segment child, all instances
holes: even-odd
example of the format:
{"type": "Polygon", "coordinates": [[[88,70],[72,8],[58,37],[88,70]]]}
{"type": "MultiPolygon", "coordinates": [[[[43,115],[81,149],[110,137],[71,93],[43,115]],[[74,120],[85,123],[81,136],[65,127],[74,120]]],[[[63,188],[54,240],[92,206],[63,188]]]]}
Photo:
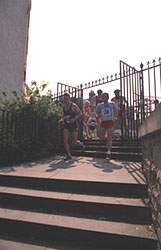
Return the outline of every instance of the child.
{"type": "Polygon", "coordinates": [[[91,112],[91,115],[88,120],[89,130],[89,134],[92,139],[97,139],[96,126],[97,124],[95,114],[94,112],[91,112]]]}

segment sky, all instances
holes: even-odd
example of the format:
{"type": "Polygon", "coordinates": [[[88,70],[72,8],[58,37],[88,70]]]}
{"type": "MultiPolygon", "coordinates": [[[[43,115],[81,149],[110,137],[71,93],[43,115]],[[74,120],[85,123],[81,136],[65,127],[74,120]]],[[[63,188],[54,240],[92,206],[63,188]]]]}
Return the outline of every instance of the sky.
{"type": "MultiPolygon", "coordinates": [[[[158,60],[161,55],[161,50],[160,13],[161,5],[160,0],[120,0],[32,0],[32,7],[30,15],[30,25],[27,64],[27,72],[26,81],[29,85],[31,81],[37,81],[39,85],[43,80],[49,82],[49,89],[56,93],[57,81],[68,85],[75,86],[97,80],[111,74],[119,73],[119,61],[121,60],[125,62],[139,70],[141,61],[145,66],[148,61],[158,60]]],[[[114,88],[119,87],[112,83],[107,86],[102,86],[102,89],[108,91],[112,98],[114,88]]],[[[88,96],[88,90],[84,95],[88,96]]]]}

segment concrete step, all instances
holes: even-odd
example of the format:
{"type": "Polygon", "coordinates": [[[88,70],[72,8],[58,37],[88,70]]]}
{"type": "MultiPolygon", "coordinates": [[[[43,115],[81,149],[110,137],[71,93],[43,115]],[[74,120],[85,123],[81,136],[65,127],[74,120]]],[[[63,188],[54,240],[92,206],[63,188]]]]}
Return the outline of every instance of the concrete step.
{"type": "Polygon", "coordinates": [[[12,209],[0,208],[0,225],[1,223],[0,232],[1,235],[9,234],[10,236],[27,237],[27,238],[32,237],[36,240],[41,239],[42,242],[62,242],[66,244],[66,246],[82,246],[82,250],[85,247],[89,247],[89,249],[108,249],[109,247],[114,250],[117,249],[121,249],[144,250],[142,249],[150,250],[157,249],[157,241],[156,236],[151,227],[145,225],[106,221],[76,217],[61,215],[54,215],[46,213],[23,211],[12,209]]]}
{"type": "MultiPolygon", "coordinates": [[[[127,161],[136,162],[141,162],[142,160],[142,155],[141,153],[125,152],[112,152],[111,155],[111,159],[127,161]]],[[[76,150],[72,150],[72,155],[77,156],[84,156],[89,157],[104,158],[105,160],[106,156],[106,152],[104,151],[95,151],[97,150],[90,151],[84,150],[86,151],[76,150]]]]}
{"type": "MultiPolygon", "coordinates": [[[[126,152],[141,153],[141,148],[132,146],[112,146],[112,150],[110,151],[115,152],[126,152]]],[[[105,151],[105,152],[107,151],[107,147],[104,145],[99,146],[95,145],[85,145],[85,151],[105,151]]]]}
{"type": "MultiPolygon", "coordinates": [[[[41,247],[40,242],[36,242],[31,240],[30,241],[25,239],[24,240],[16,238],[17,237],[8,237],[2,236],[0,233],[0,250],[31,250],[50,250],[48,249],[50,248],[44,248],[48,245],[42,246],[41,247]]],[[[55,250],[59,248],[57,248],[52,248],[52,250],[55,250]]]]}
{"type": "Polygon", "coordinates": [[[119,197],[138,198],[144,198],[148,197],[147,190],[147,185],[142,183],[127,183],[109,182],[93,181],[75,180],[69,179],[71,180],[63,179],[46,178],[19,176],[3,174],[0,174],[0,182],[1,186],[8,187],[26,188],[31,189],[35,189],[47,191],[65,192],[72,193],[82,194],[97,195],[102,195],[119,197]]]}
{"type": "Polygon", "coordinates": [[[151,211],[149,207],[146,203],[146,199],[127,198],[115,197],[88,195],[77,194],[37,190],[17,188],[4,187],[0,186],[0,207],[10,208],[28,210],[35,210],[43,212],[54,213],[62,213],[68,215],[85,217],[92,218],[104,218],[104,220],[110,220],[126,222],[144,224],[152,224],[151,215],[151,211]]]}
{"type": "MultiPolygon", "coordinates": [[[[82,248],[78,246],[73,246],[72,248],[71,244],[69,247],[64,244],[63,243],[63,242],[58,243],[54,243],[42,242],[40,238],[40,240],[34,240],[32,237],[27,239],[22,237],[21,238],[21,239],[17,237],[13,237],[2,235],[0,235],[0,250],[61,250],[82,250],[82,248]]],[[[89,250],[89,248],[84,247],[83,250],[89,250]]]]}
{"type": "MultiPolygon", "coordinates": [[[[140,141],[134,140],[112,140],[112,145],[115,146],[124,146],[122,145],[127,146],[127,145],[130,146],[141,147],[141,141],[139,140],[140,141]]],[[[106,145],[107,141],[105,140],[85,140],[83,141],[84,145],[106,145]]]]}

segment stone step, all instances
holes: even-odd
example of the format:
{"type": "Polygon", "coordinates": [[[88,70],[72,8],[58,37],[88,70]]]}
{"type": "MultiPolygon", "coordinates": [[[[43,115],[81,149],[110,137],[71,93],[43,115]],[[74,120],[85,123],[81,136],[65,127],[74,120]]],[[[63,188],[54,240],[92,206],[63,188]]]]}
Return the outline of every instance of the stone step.
{"type": "MultiPolygon", "coordinates": [[[[113,146],[130,146],[141,147],[141,141],[138,141],[134,140],[135,141],[128,140],[130,141],[126,140],[113,140],[112,143],[113,146]]],[[[83,141],[84,145],[106,145],[107,141],[106,140],[102,141],[104,140],[85,140],[83,141]]]]}
{"type": "MultiPolygon", "coordinates": [[[[51,248],[44,248],[46,247],[51,246],[47,244],[41,245],[39,241],[37,241],[37,242],[32,239],[22,239],[24,240],[17,238],[19,237],[13,237],[5,236],[0,234],[0,249],[3,250],[57,250],[61,248],[55,248],[57,247],[53,245],[53,247],[51,248]]],[[[64,247],[63,249],[65,250],[64,247]]]]}
{"type": "MultiPolygon", "coordinates": [[[[115,152],[128,152],[141,153],[141,148],[132,146],[112,146],[112,150],[110,151],[115,152]]],[[[100,145],[102,146],[98,145],[100,146],[96,145],[85,145],[85,151],[105,151],[106,153],[107,149],[106,145],[100,145]]]]}
{"type": "Polygon", "coordinates": [[[109,247],[114,250],[117,249],[121,249],[144,250],[142,249],[150,250],[157,249],[157,241],[156,236],[149,226],[145,225],[116,222],[91,219],[69,216],[44,213],[38,212],[24,211],[12,209],[0,208],[0,234],[4,235],[7,234],[11,236],[25,237],[29,238],[31,237],[36,240],[40,240],[40,238],[42,242],[63,242],[67,246],[82,246],[82,249],[87,247],[87,249],[108,249],[109,247]]]}
{"type": "Polygon", "coordinates": [[[12,207],[12,209],[35,210],[52,213],[62,213],[68,215],[85,217],[92,218],[104,218],[104,220],[110,220],[134,223],[145,224],[152,224],[151,216],[151,212],[149,207],[146,203],[146,199],[143,199],[115,197],[76,194],[70,193],[56,192],[28,189],[4,187],[0,186],[0,207],[4,207],[7,208],[12,207]]]}
{"type": "Polygon", "coordinates": [[[133,197],[138,198],[143,198],[148,197],[147,190],[147,185],[143,183],[129,183],[97,181],[74,180],[70,179],[62,179],[32,177],[23,176],[19,176],[4,174],[0,174],[0,182],[1,186],[9,187],[26,188],[42,190],[47,191],[66,192],[73,193],[98,195],[115,196],[133,198],[133,197]]]}
{"type": "MultiPolygon", "coordinates": [[[[126,161],[137,162],[142,162],[142,155],[141,153],[125,152],[111,152],[111,159],[126,161]]],[[[90,151],[84,150],[86,151],[76,150],[72,150],[72,155],[77,156],[93,157],[100,158],[104,158],[105,160],[106,156],[106,152],[104,151],[95,151],[97,150],[90,151]]]]}

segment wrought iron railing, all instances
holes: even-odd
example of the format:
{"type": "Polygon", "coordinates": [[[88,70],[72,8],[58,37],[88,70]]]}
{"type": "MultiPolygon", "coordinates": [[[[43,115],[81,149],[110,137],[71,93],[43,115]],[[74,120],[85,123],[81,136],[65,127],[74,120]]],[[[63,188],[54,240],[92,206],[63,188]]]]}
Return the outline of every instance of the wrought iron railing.
{"type": "Polygon", "coordinates": [[[13,163],[17,163],[23,161],[28,160],[34,156],[37,152],[37,147],[39,138],[38,133],[38,119],[34,114],[34,116],[22,114],[21,115],[17,113],[4,110],[0,110],[0,161],[0,165],[13,163]]]}
{"type": "MultiPolygon", "coordinates": [[[[157,61],[153,60],[152,63],[148,62],[145,67],[141,62],[140,69],[137,70],[126,63],[120,61],[120,73],[109,76],[93,81],[83,84],[78,85],[77,87],[69,86],[64,84],[58,83],[57,88],[57,94],[53,95],[55,100],[62,100],[63,94],[67,91],[71,94],[72,98],[80,93],[81,93],[81,98],[83,97],[83,91],[92,88],[99,87],[100,85],[104,85],[108,83],[116,82],[119,87],[121,91],[121,95],[125,97],[127,101],[126,110],[126,116],[122,115],[121,130],[122,137],[130,139],[134,138],[138,138],[138,130],[143,121],[144,121],[156,107],[161,100],[161,58],[157,61]],[[126,124],[126,131],[123,131],[123,124],[126,124]],[[123,121],[124,118],[127,121],[123,121]]],[[[77,101],[80,98],[80,97],[77,97],[77,101]]]]}

